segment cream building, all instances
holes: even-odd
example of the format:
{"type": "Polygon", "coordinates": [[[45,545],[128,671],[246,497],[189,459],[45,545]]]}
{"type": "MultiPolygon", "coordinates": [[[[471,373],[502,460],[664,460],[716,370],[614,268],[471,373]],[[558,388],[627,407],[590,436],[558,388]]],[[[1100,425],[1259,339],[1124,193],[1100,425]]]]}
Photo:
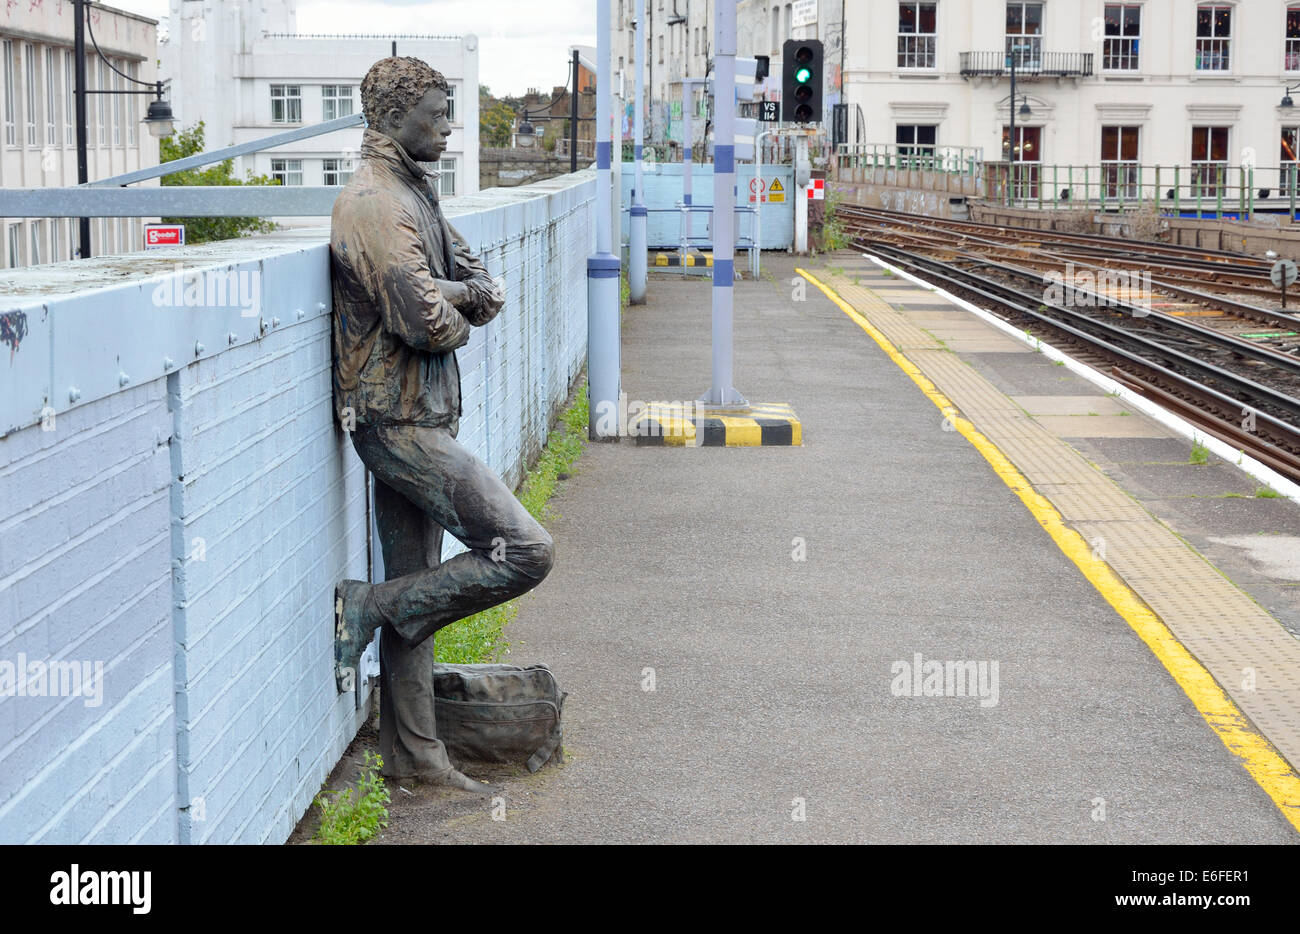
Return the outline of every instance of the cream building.
{"type": "MultiPolygon", "coordinates": [[[[371,64],[397,50],[397,54],[419,57],[444,75],[450,84],[452,134],[438,170],[441,195],[450,197],[479,191],[478,41],[474,35],[456,36],[350,34],[324,35],[297,32],[297,0],[254,0],[236,4],[219,0],[171,0],[167,37],[161,47],[164,77],[171,79],[177,127],[190,127],[202,119],[209,150],[250,141],[283,131],[361,112],[360,83],[371,64]]],[[[358,126],[237,158],[234,169],[240,178],[248,171],[277,178],[283,185],[342,185],[349,179],[364,131],[358,126]]],[[[316,218],[276,218],[284,224],[319,224],[316,218]]]]}
{"type": "MultiPolygon", "coordinates": [[[[1293,164],[1300,149],[1300,108],[1281,105],[1288,84],[1300,84],[1300,3],[1295,0],[878,0],[796,0],[792,3],[738,0],[738,54],[770,54],[779,91],[779,49],[786,38],[818,37],[826,47],[826,122],[843,86],[851,126],[860,120],[871,143],[981,147],[986,161],[1007,157],[1011,105],[1007,52],[1017,54],[1016,158],[1041,165],[1135,166],[1198,167],[1258,165],[1259,187],[1277,187],[1278,171],[1293,164]]],[[[673,0],[646,0],[652,47],[647,67],[655,97],[671,96],[674,69],[703,75],[712,46],[712,2],[691,0],[689,20],[670,27],[673,0]]],[[[631,58],[631,0],[612,0],[622,8],[615,18],[615,57],[631,58]]]]}
{"type": "MultiPolygon", "coordinates": [[[[12,188],[65,187],[77,185],[76,133],[74,99],[73,6],[72,2],[0,4],[0,103],[4,124],[0,134],[0,186],[12,188]]],[[[158,142],[141,123],[150,99],[147,95],[94,95],[87,95],[88,174],[91,181],[150,166],[158,163],[158,142]]],[[[137,80],[155,81],[156,21],[96,3],[90,8],[90,24],[100,48],[114,67],[137,80]]],[[[78,255],[78,220],[73,218],[0,218],[0,257],[7,268],[68,260],[78,255]]],[[[142,218],[91,218],[91,251],[96,255],[142,249],[142,218]]],[[[87,34],[87,85],[89,89],[137,89],[97,56],[87,34]]]]}

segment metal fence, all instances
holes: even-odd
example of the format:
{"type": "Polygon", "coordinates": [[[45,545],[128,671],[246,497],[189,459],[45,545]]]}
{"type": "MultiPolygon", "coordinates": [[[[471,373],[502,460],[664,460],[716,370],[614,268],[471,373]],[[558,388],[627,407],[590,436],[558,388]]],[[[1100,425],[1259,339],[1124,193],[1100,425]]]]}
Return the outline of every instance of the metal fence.
{"type": "Polygon", "coordinates": [[[1245,218],[1264,208],[1274,212],[1287,210],[1295,217],[1300,171],[1296,163],[1267,168],[1211,162],[1177,166],[1146,165],[1120,161],[1078,165],[1001,162],[985,162],[982,167],[988,198],[1006,205],[1048,207],[1084,204],[1105,209],[1122,209],[1148,204],[1161,211],[1190,216],[1219,216],[1225,213],[1245,218]]]}
{"type": "Polygon", "coordinates": [[[835,154],[835,169],[840,170],[863,169],[893,169],[937,172],[975,177],[983,164],[983,147],[943,146],[924,144],[896,144],[841,144],[835,154]]]}

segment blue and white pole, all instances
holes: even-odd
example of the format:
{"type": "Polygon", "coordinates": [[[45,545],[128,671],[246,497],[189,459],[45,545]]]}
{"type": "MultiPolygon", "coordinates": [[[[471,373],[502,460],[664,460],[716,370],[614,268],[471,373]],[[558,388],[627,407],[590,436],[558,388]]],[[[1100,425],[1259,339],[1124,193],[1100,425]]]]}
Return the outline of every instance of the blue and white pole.
{"type": "Polygon", "coordinates": [[[634,132],[633,136],[635,165],[629,217],[629,276],[630,304],[645,303],[647,278],[647,212],[643,199],[643,169],[642,162],[644,131],[644,85],[647,48],[645,41],[645,0],[636,0],[635,50],[634,132]]]}
{"type": "Polygon", "coordinates": [[[717,0],[715,8],[715,30],[717,49],[715,54],[714,97],[715,122],[714,129],[713,250],[714,255],[712,299],[712,384],[707,394],[699,400],[702,404],[719,406],[746,405],[746,401],[732,385],[733,369],[734,240],[736,185],[735,158],[735,115],[736,111],[735,62],[737,47],[736,0],[717,0]]]}
{"type": "Polygon", "coordinates": [[[685,78],[682,82],[683,146],[683,204],[689,208],[692,204],[692,174],[693,156],[692,147],[693,135],[692,114],[695,82],[685,78]]]}
{"type": "Polygon", "coordinates": [[[597,91],[595,132],[597,161],[596,206],[596,251],[588,260],[588,340],[589,438],[595,440],[617,440],[619,436],[619,406],[621,359],[619,285],[621,262],[613,253],[613,196],[611,166],[612,143],[617,134],[611,114],[612,88],[610,70],[611,40],[610,3],[606,0],[597,0],[597,91]]]}

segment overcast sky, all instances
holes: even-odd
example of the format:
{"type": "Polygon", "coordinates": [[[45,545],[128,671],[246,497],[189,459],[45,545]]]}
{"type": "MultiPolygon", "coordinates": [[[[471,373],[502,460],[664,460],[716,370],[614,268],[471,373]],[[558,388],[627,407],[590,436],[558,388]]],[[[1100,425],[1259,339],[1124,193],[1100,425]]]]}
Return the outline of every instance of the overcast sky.
{"type": "MultiPolygon", "coordinates": [[[[300,0],[298,7],[299,32],[334,33],[408,33],[461,35],[472,32],[480,37],[479,54],[480,82],[489,86],[495,94],[523,94],[530,86],[546,90],[567,81],[566,61],[570,44],[595,45],[596,0],[300,0]]],[[[161,20],[168,13],[168,0],[105,0],[110,5],[161,20]]]]}

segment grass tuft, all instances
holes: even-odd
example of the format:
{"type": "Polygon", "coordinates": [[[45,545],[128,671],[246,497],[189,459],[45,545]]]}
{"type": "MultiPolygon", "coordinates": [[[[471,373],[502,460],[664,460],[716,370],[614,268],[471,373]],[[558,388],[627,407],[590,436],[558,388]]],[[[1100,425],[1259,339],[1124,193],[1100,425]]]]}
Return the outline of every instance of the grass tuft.
{"type": "Polygon", "coordinates": [[[387,805],[391,798],[381,773],[382,757],[367,750],[360,780],[355,787],[351,786],[331,797],[328,792],[320,792],[313,802],[321,810],[321,821],[314,837],[324,845],[353,845],[365,843],[388,825],[387,805]]]}

